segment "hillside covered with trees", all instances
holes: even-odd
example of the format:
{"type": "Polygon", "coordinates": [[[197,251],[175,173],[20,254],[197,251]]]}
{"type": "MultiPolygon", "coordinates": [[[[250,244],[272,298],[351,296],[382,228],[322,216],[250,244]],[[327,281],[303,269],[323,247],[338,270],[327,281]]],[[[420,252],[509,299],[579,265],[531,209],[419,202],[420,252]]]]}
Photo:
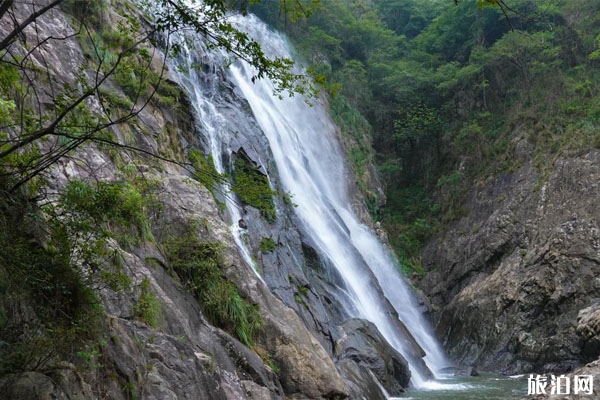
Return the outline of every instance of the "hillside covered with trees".
{"type": "Polygon", "coordinates": [[[312,72],[320,77],[332,94],[331,113],[350,139],[349,158],[358,177],[364,176],[369,163],[374,162],[386,184],[387,203],[381,210],[376,207],[377,200],[372,198],[372,214],[385,224],[393,247],[405,264],[406,272],[422,273],[419,256],[424,241],[451,221],[465,214],[461,198],[474,181],[487,179],[502,172],[514,171],[519,162],[514,155],[517,138],[524,137],[532,147],[541,187],[556,157],[568,150],[600,145],[598,83],[600,3],[563,0],[526,1],[521,0],[505,1],[502,7],[490,5],[479,8],[472,2],[393,0],[348,1],[322,0],[313,5],[313,15],[305,20],[292,22],[273,4],[266,2],[251,9],[276,27],[288,33],[312,72]]]}

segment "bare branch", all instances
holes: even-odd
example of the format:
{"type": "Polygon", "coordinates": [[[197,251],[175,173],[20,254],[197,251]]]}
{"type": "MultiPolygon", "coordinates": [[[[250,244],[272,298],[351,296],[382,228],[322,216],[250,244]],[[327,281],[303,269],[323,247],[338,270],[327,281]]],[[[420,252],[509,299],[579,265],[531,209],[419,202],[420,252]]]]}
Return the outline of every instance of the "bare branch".
{"type": "MultiPolygon", "coordinates": [[[[111,77],[124,57],[149,38],[149,34],[119,54],[116,61],[112,67],[96,82],[94,86],[83,92],[79,97],[75,99],[47,126],[38,130],[28,134],[10,147],[0,153],[0,159],[5,157],[26,146],[46,136],[54,134],[61,121],[87,99],[95,94],[98,88],[107,80],[111,77]]],[[[109,126],[115,123],[121,123],[133,117],[138,114],[141,110],[136,110],[126,117],[118,120],[105,126],[109,126]]],[[[146,102],[144,106],[148,103],[146,102]]]]}
{"type": "Polygon", "coordinates": [[[13,0],[0,0],[0,20],[9,9],[13,4],[13,0]]]}
{"type": "Polygon", "coordinates": [[[64,0],[55,0],[46,6],[34,12],[20,24],[13,29],[0,43],[0,50],[3,50],[10,45],[15,38],[30,24],[36,20],[36,19],[61,3],[64,0]]]}

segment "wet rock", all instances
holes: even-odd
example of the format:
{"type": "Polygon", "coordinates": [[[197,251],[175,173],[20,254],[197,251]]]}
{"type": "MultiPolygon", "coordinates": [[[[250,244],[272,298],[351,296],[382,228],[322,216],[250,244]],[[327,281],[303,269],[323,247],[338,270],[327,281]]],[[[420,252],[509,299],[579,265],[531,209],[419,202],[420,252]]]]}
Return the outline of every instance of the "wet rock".
{"type": "MultiPolygon", "coordinates": [[[[370,399],[378,399],[382,392],[377,384],[381,384],[391,396],[400,395],[409,384],[411,375],[408,364],[404,357],[390,346],[373,324],[365,320],[357,319],[350,319],[341,326],[341,336],[336,342],[336,351],[337,363],[344,375],[350,390],[359,383],[363,391],[362,395],[370,399]]],[[[354,397],[358,398],[356,392],[354,397]]]]}
{"type": "Polygon", "coordinates": [[[89,388],[73,370],[69,369],[57,369],[45,374],[38,372],[26,372],[19,374],[12,374],[0,378],[0,390],[2,397],[7,399],[24,400],[34,399],[41,400],[83,400],[93,398],[89,388]]]}
{"type": "Polygon", "coordinates": [[[304,325],[295,313],[272,294],[269,290],[241,260],[227,226],[218,216],[216,205],[205,188],[190,183],[182,177],[171,176],[164,180],[165,196],[161,198],[164,203],[163,215],[165,226],[178,227],[185,221],[191,221],[203,218],[210,228],[203,234],[208,234],[213,241],[231,244],[224,249],[226,263],[230,266],[225,272],[232,281],[237,285],[244,296],[259,305],[264,324],[264,328],[257,340],[269,353],[280,370],[278,377],[286,394],[300,393],[311,398],[345,398],[345,387],[330,357],[321,345],[304,325]]]}

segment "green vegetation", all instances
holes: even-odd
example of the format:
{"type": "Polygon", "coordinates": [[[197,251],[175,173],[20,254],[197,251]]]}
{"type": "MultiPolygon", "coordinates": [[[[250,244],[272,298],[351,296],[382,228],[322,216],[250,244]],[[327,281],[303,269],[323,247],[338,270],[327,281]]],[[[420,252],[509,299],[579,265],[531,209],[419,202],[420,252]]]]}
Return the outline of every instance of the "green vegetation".
{"type": "Polygon", "coordinates": [[[276,219],[276,214],[274,200],[274,196],[278,193],[271,189],[267,176],[260,172],[247,158],[242,155],[237,155],[234,160],[233,179],[232,189],[238,196],[243,203],[254,207],[260,210],[262,216],[269,222],[273,223],[276,219]]]}
{"type": "MultiPolygon", "coordinates": [[[[491,176],[515,172],[522,161],[515,158],[516,143],[523,140],[532,150],[536,166],[543,180],[555,160],[568,149],[592,148],[600,146],[600,76],[598,69],[600,41],[598,31],[600,20],[595,2],[513,0],[502,2],[483,0],[474,3],[445,0],[388,0],[378,2],[321,0],[317,11],[310,18],[291,24],[279,15],[276,8],[265,2],[252,8],[265,20],[288,33],[309,64],[309,68],[332,93],[331,113],[345,135],[347,151],[360,188],[369,162],[374,161],[386,183],[388,202],[385,208],[371,213],[383,222],[390,235],[390,240],[406,271],[420,273],[419,256],[422,244],[429,236],[466,212],[460,205],[471,181],[482,181],[491,176]],[[371,142],[375,155],[368,149],[371,142]]],[[[370,198],[371,208],[377,204],[370,198]]]]}
{"type": "Polygon", "coordinates": [[[276,244],[272,237],[268,237],[270,238],[262,238],[260,248],[262,253],[270,253],[276,250],[276,244]]]}
{"type": "Polygon", "coordinates": [[[148,278],[144,278],[140,285],[140,295],[136,304],[134,307],[134,313],[136,318],[154,328],[158,328],[164,323],[164,314],[161,303],[159,301],[157,296],[151,288],[151,283],[148,278]]]}
{"type": "Polygon", "coordinates": [[[194,171],[193,176],[197,181],[210,190],[213,195],[217,184],[223,183],[226,179],[223,175],[219,174],[215,168],[214,161],[210,153],[207,158],[201,151],[192,148],[188,153],[188,159],[189,159],[194,171]]]}
{"type": "Polygon", "coordinates": [[[112,87],[102,86],[98,92],[99,98],[109,116],[125,117],[135,109],[135,104],[142,102],[150,102],[159,106],[177,107],[181,94],[181,89],[172,83],[163,81],[163,69],[152,65],[152,59],[157,56],[146,41],[141,36],[141,28],[137,19],[128,17],[127,13],[131,11],[124,5],[119,6],[114,9],[122,16],[116,23],[108,24],[103,8],[93,7],[75,3],[73,7],[75,17],[85,18],[78,13],[87,8],[93,9],[87,20],[87,35],[79,36],[82,48],[92,67],[111,77],[125,97],[112,87]]]}
{"type": "Polygon", "coordinates": [[[125,247],[140,244],[143,240],[154,241],[150,227],[150,223],[146,213],[146,203],[143,194],[133,184],[124,181],[108,182],[98,182],[94,184],[82,181],[75,180],[68,183],[61,194],[61,202],[63,209],[63,218],[69,218],[71,235],[79,235],[87,233],[95,233],[100,226],[103,230],[102,234],[106,237],[114,236],[121,245],[125,247]]]}
{"type": "MultiPolygon", "coordinates": [[[[309,285],[305,284],[302,284],[297,286],[297,290],[295,294],[294,295],[294,299],[297,304],[299,304],[303,305],[308,308],[309,308],[308,304],[306,301],[306,297],[308,294],[309,289],[309,285]]],[[[287,277],[289,278],[291,284],[293,284],[293,280],[291,276],[287,277]]]]}
{"type": "Polygon", "coordinates": [[[165,245],[170,268],[183,284],[198,300],[206,315],[213,324],[233,334],[246,345],[252,346],[256,335],[262,327],[262,321],[258,306],[243,298],[234,284],[224,274],[225,265],[221,253],[221,246],[217,243],[200,241],[193,232],[193,227],[189,227],[186,233],[180,236],[174,236],[169,238],[165,245]]]}
{"type": "MultiPolygon", "coordinates": [[[[153,185],[130,178],[129,181],[115,181],[111,182],[74,180],[67,183],[53,201],[42,201],[40,206],[37,200],[31,197],[32,181],[12,195],[3,190],[0,200],[0,335],[2,342],[0,349],[0,375],[12,372],[46,369],[61,360],[74,360],[85,370],[100,367],[104,313],[94,290],[101,289],[124,291],[130,289],[131,281],[124,271],[125,262],[121,250],[113,246],[113,239],[126,248],[153,239],[147,212],[154,198],[146,193],[153,185]]],[[[149,282],[142,282],[139,301],[135,308],[136,316],[150,325],[158,326],[161,320],[160,305],[149,287],[149,282]]],[[[9,187],[13,183],[9,180],[2,187],[9,187]]]]}
{"type": "Polygon", "coordinates": [[[302,285],[298,286],[298,293],[303,296],[306,296],[308,294],[309,286],[305,284],[306,285],[302,285]]]}
{"type": "Polygon", "coordinates": [[[280,369],[276,364],[273,358],[273,357],[264,347],[260,346],[256,346],[254,349],[256,353],[260,356],[263,361],[271,370],[277,374],[278,372],[279,374],[280,369]]]}
{"type": "MultiPolygon", "coordinates": [[[[112,276],[113,265],[108,265],[111,261],[95,264],[91,270],[99,273],[83,274],[79,264],[85,269],[92,267],[88,255],[96,249],[95,243],[81,242],[71,235],[71,220],[50,220],[50,224],[44,224],[50,215],[49,205],[42,209],[21,195],[15,197],[3,195],[0,199],[0,337],[0,375],[12,372],[44,369],[57,360],[71,358],[78,352],[91,351],[103,328],[103,311],[91,285],[104,283],[100,271],[112,276]]],[[[93,260],[99,262],[103,255],[93,260]]]]}

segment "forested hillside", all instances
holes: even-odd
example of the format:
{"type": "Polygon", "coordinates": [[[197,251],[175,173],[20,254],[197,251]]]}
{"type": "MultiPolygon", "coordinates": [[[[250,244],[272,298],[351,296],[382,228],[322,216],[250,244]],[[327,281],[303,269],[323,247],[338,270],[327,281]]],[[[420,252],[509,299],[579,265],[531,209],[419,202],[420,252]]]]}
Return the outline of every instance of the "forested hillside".
{"type": "Polygon", "coordinates": [[[502,6],[478,8],[474,2],[464,1],[457,5],[448,0],[394,0],[348,1],[322,0],[313,6],[314,14],[306,20],[293,22],[269,2],[254,7],[253,11],[290,35],[313,72],[324,79],[325,85],[332,94],[331,113],[351,140],[349,155],[357,176],[364,176],[369,162],[373,160],[385,182],[387,198],[386,206],[377,210],[376,199],[371,198],[372,212],[386,227],[392,245],[404,263],[405,272],[423,273],[419,258],[424,240],[468,212],[460,203],[473,182],[486,180],[500,173],[514,171],[520,164],[514,153],[521,138],[531,145],[536,169],[540,172],[539,189],[543,185],[555,159],[569,150],[600,145],[598,83],[600,2],[567,0],[507,1],[502,6]]]}

